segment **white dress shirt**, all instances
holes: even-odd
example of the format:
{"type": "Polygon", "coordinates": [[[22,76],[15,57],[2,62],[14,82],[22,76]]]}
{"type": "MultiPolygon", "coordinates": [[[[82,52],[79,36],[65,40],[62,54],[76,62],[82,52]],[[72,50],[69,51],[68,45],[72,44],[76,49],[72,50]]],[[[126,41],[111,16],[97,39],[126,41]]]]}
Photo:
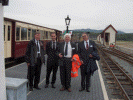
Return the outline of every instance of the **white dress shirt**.
{"type": "MultiPolygon", "coordinates": [[[[72,56],[72,48],[70,42],[68,42],[68,49],[66,57],[64,54],[64,57],[69,58],[73,57],[72,56]]],[[[66,43],[65,41],[64,49],[64,53],[65,53],[66,43]]]]}
{"type": "Polygon", "coordinates": [[[89,46],[89,40],[85,41],[84,40],[84,45],[86,49],[86,42],[88,42],[88,48],[89,46]]]}
{"type": "MultiPolygon", "coordinates": [[[[52,41],[52,50],[53,48],[53,42],[55,41],[52,41]]],[[[56,48],[56,40],[55,42],[55,50],[56,48]]]]}
{"type": "MultiPolygon", "coordinates": [[[[39,51],[36,52],[39,53],[40,53],[40,44],[38,39],[38,41],[39,51]]],[[[35,42],[37,46],[37,40],[35,38],[35,42]]]]}

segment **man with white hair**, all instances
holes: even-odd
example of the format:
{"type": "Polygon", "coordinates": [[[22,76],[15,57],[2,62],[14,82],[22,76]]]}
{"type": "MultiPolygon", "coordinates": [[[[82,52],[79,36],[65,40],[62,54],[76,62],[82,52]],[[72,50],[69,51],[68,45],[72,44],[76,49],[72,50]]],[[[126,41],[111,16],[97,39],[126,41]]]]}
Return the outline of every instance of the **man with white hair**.
{"type": "Polygon", "coordinates": [[[76,55],[77,50],[76,49],[76,45],[74,43],[70,42],[71,38],[71,35],[68,33],[67,32],[64,36],[64,39],[65,41],[61,43],[60,44],[58,48],[58,54],[60,58],[59,61],[60,71],[60,75],[62,87],[60,90],[60,91],[64,91],[66,88],[70,93],[71,91],[70,85],[71,81],[71,75],[72,61],[72,57],[75,53],[76,55]]]}

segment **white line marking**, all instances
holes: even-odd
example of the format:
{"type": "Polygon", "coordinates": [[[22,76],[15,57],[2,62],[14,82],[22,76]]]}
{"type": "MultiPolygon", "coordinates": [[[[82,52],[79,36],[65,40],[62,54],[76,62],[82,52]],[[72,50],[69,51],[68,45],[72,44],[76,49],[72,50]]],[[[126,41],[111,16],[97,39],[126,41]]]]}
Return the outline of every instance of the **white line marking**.
{"type": "MultiPolygon", "coordinates": [[[[44,80],[41,80],[43,81],[38,84],[41,85],[46,79],[45,77],[44,80]]],[[[29,91],[27,94],[27,97],[31,92],[33,91],[29,91]]]]}
{"type": "MultiPolygon", "coordinates": [[[[46,79],[45,77],[44,80],[43,80],[38,84],[41,85],[46,79]]],[[[27,97],[31,92],[33,91],[29,91],[27,94],[27,97]]],[[[51,75],[53,72],[50,74],[51,75]]]]}
{"type": "Polygon", "coordinates": [[[21,65],[25,63],[24,61],[23,63],[16,65],[12,67],[6,69],[6,71],[16,67],[21,65]]]}
{"type": "Polygon", "coordinates": [[[98,71],[101,84],[101,85],[103,92],[104,100],[109,100],[105,86],[102,76],[100,68],[98,62],[96,61],[98,67],[98,71]]]}

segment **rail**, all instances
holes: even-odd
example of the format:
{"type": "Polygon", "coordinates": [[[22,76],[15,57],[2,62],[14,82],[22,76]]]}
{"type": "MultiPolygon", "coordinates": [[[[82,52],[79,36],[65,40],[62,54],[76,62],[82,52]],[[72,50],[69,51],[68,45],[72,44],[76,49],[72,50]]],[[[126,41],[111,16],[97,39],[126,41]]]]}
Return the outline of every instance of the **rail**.
{"type": "Polygon", "coordinates": [[[127,91],[127,90],[131,91],[129,89],[133,90],[133,79],[132,81],[131,77],[129,77],[119,65],[102,49],[104,48],[101,48],[101,47],[97,45],[98,51],[101,55],[101,59],[102,59],[106,66],[106,67],[109,71],[113,77],[114,80],[117,85],[119,90],[121,91],[121,95],[123,96],[125,100],[129,100],[133,99],[132,96],[133,98],[133,94],[129,94],[131,93],[127,91]],[[120,82],[123,80],[122,77],[121,78],[118,76],[121,76],[125,77],[126,82],[122,83],[124,82],[120,82]],[[127,88],[123,85],[127,85],[128,82],[128,88],[127,88]],[[116,72],[117,70],[117,74],[116,72]]]}

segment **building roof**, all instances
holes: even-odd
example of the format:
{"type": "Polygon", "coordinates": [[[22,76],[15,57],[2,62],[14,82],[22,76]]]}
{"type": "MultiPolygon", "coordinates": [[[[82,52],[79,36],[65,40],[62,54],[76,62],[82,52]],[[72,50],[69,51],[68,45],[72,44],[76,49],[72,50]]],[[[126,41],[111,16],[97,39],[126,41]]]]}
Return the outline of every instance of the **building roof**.
{"type": "Polygon", "coordinates": [[[101,34],[105,32],[109,27],[112,27],[115,32],[117,33],[116,29],[110,24],[110,25],[105,28],[101,33],[101,34]]]}

